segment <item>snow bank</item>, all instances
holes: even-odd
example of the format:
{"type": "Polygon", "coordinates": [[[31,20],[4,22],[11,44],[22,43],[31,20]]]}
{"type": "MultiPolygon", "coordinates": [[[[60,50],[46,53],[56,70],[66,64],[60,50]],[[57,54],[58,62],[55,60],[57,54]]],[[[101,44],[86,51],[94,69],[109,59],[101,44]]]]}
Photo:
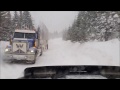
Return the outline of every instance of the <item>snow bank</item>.
{"type": "Polygon", "coordinates": [[[100,65],[109,66],[120,66],[120,63],[119,58],[120,60],[119,53],[119,44],[120,44],[119,40],[115,39],[107,42],[89,42],[82,44],[81,44],[77,42],[78,43],[73,43],[70,41],[62,41],[62,39],[53,39],[55,40],[50,40],[49,49],[46,53],[45,51],[44,54],[42,57],[39,58],[42,60],[37,61],[38,66],[42,65],[46,66],[65,65],[95,65],[102,66],[100,65]]]}
{"type": "Polygon", "coordinates": [[[119,58],[120,52],[120,43],[118,39],[114,39],[106,42],[96,42],[98,41],[91,42],[87,42],[83,44],[77,43],[72,43],[69,41],[66,46],[69,46],[70,49],[69,52],[74,52],[70,55],[74,55],[74,58],[77,58],[73,60],[77,60],[78,63],[81,63],[81,65],[103,65],[107,66],[105,65],[112,66],[120,66],[120,56],[119,58]],[[81,60],[82,58],[82,62],[81,60]]]}

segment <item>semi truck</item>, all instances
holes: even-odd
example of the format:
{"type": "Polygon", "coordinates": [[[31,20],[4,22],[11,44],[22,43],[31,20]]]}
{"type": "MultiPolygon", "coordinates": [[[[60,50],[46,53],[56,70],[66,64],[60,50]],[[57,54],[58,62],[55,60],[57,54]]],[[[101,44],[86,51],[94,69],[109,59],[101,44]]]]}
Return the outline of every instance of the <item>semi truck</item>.
{"type": "MultiPolygon", "coordinates": [[[[42,32],[40,32],[37,30],[15,30],[15,31],[12,37],[11,36],[9,43],[10,41],[10,44],[6,46],[5,51],[5,61],[13,62],[18,61],[22,61],[26,63],[28,63],[35,64],[36,60],[37,55],[38,56],[41,56],[43,53],[44,47],[48,49],[48,38],[44,38],[42,35],[43,32],[44,34],[46,30],[42,30],[42,32]]],[[[48,35],[46,31],[46,34],[43,35],[48,35]]]]}

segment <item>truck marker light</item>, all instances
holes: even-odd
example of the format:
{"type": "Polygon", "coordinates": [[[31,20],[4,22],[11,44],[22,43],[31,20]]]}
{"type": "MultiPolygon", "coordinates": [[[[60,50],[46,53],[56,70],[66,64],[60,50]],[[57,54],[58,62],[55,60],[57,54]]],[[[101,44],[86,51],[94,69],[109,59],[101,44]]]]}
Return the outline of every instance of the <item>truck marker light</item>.
{"type": "Polygon", "coordinates": [[[34,43],[34,47],[36,47],[36,40],[34,43]]]}

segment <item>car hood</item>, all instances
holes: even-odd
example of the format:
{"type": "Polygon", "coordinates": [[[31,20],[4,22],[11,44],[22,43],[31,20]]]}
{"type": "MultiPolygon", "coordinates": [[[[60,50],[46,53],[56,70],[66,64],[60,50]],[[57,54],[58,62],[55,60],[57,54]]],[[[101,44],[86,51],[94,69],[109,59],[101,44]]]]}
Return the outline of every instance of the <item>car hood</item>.
{"type": "Polygon", "coordinates": [[[44,79],[48,79],[51,78],[49,79],[53,78],[54,74],[55,75],[57,79],[105,79],[107,78],[103,76],[99,73],[94,74],[96,73],[88,73],[87,70],[88,69],[91,68],[93,71],[94,72],[95,69],[97,72],[97,66],[91,66],[93,67],[89,66],[44,66],[42,67],[29,67],[24,70],[24,77],[22,78],[35,78],[42,79],[40,78],[44,79]],[[82,69],[84,68],[82,67],[87,67],[87,69],[82,69]]]}

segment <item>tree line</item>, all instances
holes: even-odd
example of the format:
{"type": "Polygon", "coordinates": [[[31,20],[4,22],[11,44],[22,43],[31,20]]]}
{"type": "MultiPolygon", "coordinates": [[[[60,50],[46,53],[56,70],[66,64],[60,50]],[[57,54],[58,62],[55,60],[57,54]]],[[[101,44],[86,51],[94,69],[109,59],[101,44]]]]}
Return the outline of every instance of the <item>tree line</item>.
{"type": "Polygon", "coordinates": [[[31,15],[29,11],[19,11],[19,14],[18,11],[14,11],[14,13],[13,18],[10,11],[0,11],[0,39],[5,40],[8,36],[9,38],[9,35],[13,33],[15,29],[28,29],[33,30],[34,28],[33,20],[32,19],[31,15]]]}
{"type": "Polygon", "coordinates": [[[64,40],[68,40],[80,42],[85,42],[93,40],[103,41],[107,41],[115,38],[120,38],[120,11],[79,11],[77,18],[75,19],[73,23],[68,29],[63,31],[63,38],[64,40]]]}

